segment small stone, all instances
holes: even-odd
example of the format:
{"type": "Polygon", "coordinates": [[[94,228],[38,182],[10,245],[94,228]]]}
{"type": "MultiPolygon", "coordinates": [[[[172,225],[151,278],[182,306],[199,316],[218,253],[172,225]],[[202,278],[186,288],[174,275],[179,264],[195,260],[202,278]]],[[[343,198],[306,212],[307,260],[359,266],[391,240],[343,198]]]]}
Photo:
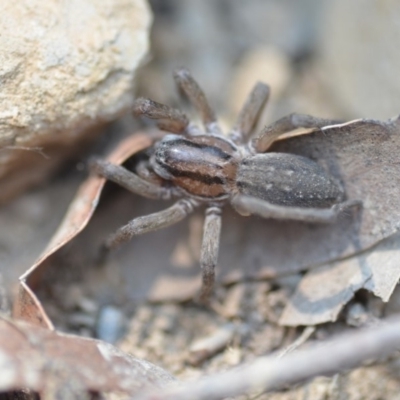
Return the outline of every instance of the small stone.
{"type": "Polygon", "coordinates": [[[99,339],[103,340],[112,344],[117,342],[117,340],[121,338],[126,326],[126,321],[125,317],[123,313],[119,308],[109,305],[102,308],[99,314],[96,326],[96,335],[99,339]]]}

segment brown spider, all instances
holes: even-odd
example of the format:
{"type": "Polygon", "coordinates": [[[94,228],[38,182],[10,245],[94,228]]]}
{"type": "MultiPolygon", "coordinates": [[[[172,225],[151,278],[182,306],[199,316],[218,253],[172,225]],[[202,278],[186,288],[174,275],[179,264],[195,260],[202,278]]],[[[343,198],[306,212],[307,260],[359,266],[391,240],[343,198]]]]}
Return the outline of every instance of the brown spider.
{"type": "Polygon", "coordinates": [[[221,225],[221,208],[228,202],[242,215],[255,214],[265,218],[302,221],[316,223],[329,223],[335,221],[340,212],[350,207],[360,205],[361,201],[344,201],[344,190],[336,180],[330,176],[315,162],[305,157],[283,153],[264,153],[282,134],[297,128],[317,128],[333,124],[333,121],[300,114],[291,114],[264,128],[256,137],[249,137],[269,96],[269,87],[262,83],[257,83],[245,103],[236,124],[227,136],[223,135],[213,111],[198,84],[186,69],[178,69],[174,75],[177,85],[199,112],[205,128],[205,133],[190,122],[186,116],[178,110],[147,99],[137,99],[134,106],[134,113],[158,120],[158,127],[171,133],[154,143],[152,156],[133,173],[122,167],[100,160],[91,161],[91,169],[100,175],[139,195],[156,199],[169,199],[173,197],[182,198],[165,210],[134,219],[111,235],[103,245],[103,254],[137,235],[163,228],[179,222],[201,204],[207,204],[200,260],[202,275],[202,286],[200,298],[203,302],[208,300],[213,287],[218,254],[221,225]]]}

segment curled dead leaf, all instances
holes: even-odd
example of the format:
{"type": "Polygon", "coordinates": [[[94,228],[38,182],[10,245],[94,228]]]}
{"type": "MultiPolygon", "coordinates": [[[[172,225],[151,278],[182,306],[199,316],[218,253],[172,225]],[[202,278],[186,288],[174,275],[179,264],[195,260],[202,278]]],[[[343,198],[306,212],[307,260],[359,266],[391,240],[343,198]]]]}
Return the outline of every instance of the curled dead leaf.
{"type": "MultiPolygon", "coordinates": [[[[0,319],[0,393],[24,388],[45,394],[50,398],[55,398],[58,391],[69,389],[73,391],[78,389],[86,392],[90,391],[103,392],[116,392],[132,395],[143,389],[157,388],[161,389],[176,381],[172,376],[160,368],[148,362],[133,357],[121,351],[109,344],[97,340],[73,336],[54,332],[22,322],[0,319]]],[[[73,398],[71,394],[63,398],[73,398]]]]}
{"type": "MultiPolygon", "coordinates": [[[[352,297],[355,291],[364,288],[372,292],[384,301],[388,301],[400,278],[400,237],[398,233],[400,226],[400,215],[398,211],[398,205],[400,197],[400,180],[398,154],[400,147],[400,118],[395,118],[386,123],[368,120],[361,120],[346,124],[324,128],[304,136],[277,143],[274,150],[294,152],[317,160],[344,184],[348,198],[363,200],[363,208],[350,226],[343,226],[340,221],[333,227],[316,227],[316,234],[321,234],[322,244],[331,258],[331,262],[321,261],[322,266],[308,272],[300,283],[282,315],[280,323],[284,325],[312,325],[335,320],[343,307],[352,297]],[[340,261],[334,261],[341,258],[345,258],[340,261]]],[[[315,241],[315,247],[321,246],[321,241],[315,241]]],[[[303,233],[299,240],[307,239],[303,233]]],[[[317,248],[316,252],[322,251],[317,248]]]]}
{"type": "MultiPolygon", "coordinates": [[[[49,258],[84,229],[94,212],[98,203],[101,191],[105,183],[105,179],[97,176],[90,176],[81,186],[75,198],[69,208],[64,219],[45,250],[35,263],[25,274],[20,277],[20,282],[19,293],[14,305],[14,316],[18,318],[26,320],[36,325],[53,328],[52,324],[41,304],[34,292],[35,288],[39,285],[46,268],[52,264],[49,258]]],[[[152,134],[137,133],[131,136],[121,143],[110,155],[107,159],[111,162],[119,164],[126,160],[129,156],[151,145],[152,141],[152,134]]]]}
{"type": "MultiPolygon", "coordinates": [[[[219,280],[225,283],[231,283],[244,278],[266,279],[325,265],[326,282],[305,277],[298,287],[306,301],[300,302],[296,294],[281,320],[282,325],[313,324],[335,319],[338,312],[358,288],[365,287],[384,299],[388,299],[399,277],[400,265],[395,261],[397,252],[393,250],[389,264],[382,265],[388,258],[370,257],[365,251],[398,232],[400,225],[400,215],[397,210],[400,194],[400,178],[397,156],[400,149],[400,120],[396,118],[387,122],[359,120],[281,139],[273,145],[271,151],[299,154],[313,159],[343,184],[348,198],[363,201],[362,210],[354,210],[333,224],[322,225],[239,217],[228,210],[223,223],[219,264],[219,280]],[[312,298],[326,298],[331,308],[324,305],[325,313],[313,303],[312,298]],[[348,272],[349,279],[334,280],[338,268],[348,272]],[[307,313],[300,312],[298,307],[309,308],[307,313]],[[332,292],[338,300],[329,302],[332,292]],[[357,281],[357,274],[364,278],[357,281]],[[369,275],[365,275],[365,269],[369,269],[369,275]],[[303,317],[297,320],[299,312],[303,317]],[[307,284],[310,279],[315,283],[307,284]]],[[[198,275],[197,259],[198,251],[192,243],[200,243],[201,224],[196,223],[199,216],[195,215],[188,220],[189,232],[178,226],[171,229],[135,238],[133,245],[125,248],[118,257],[119,268],[128,271],[123,279],[129,287],[130,293],[159,301],[169,299],[186,300],[195,289],[198,281],[193,279],[193,274],[184,273],[184,268],[194,267],[194,275],[198,275]],[[157,252],[149,250],[155,246],[154,237],[158,239],[157,252]],[[180,251],[170,251],[174,243],[180,251]],[[128,278],[129,274],[135,274],[135,279],[128,278]],[[142,274],[147,274],[145,283],[142,274]]],[[[16,306],[16,315],[32,320],[27,310],[36,310],[36,323],[49,325],[33,292],[40,286],[43,271],[51,265],[54,255],[84,228],[90,219],[97,204],[104,179],[92,176],[82,185],[64,221],[44,254],[27,273],[21,277],[21,299],[16,306]],[[30,306],[24,296],[36,305],[30,306]]],[[[152,144],[152,138],[143,133],[131,137],[121,144],[107,160],[120,163],[130,156],[152,144]]],[[[131,218],[128,207],[120,203],[108,211],[116,218],[127,221],[131,218]]],[[[106,226],[104,236],[114,229],[106,226]]],[[[141,202],[146,206],[152,202],[146,200],[141,202]]],[[[138,196],[135,204],[141,205],[138,196]]],[[[389,245],[394,250],[397,244],[389,245]]]]}

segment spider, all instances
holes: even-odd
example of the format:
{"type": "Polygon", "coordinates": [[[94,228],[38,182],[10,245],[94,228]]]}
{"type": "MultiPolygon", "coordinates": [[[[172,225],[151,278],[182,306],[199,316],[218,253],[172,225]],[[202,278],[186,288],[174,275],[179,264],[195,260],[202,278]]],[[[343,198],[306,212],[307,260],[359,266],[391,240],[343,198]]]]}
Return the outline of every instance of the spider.
{"type": "Polygon", "coordinates": [[[268,99],[270,91],[266,84],[258,82],[249,95],[232,130],[227,135],[223,135],[213,111],[200,87],[187,69],[181,68],[173,73],[177,86],[199,112],[205,131],[189,121],[185,114],[174,108],[143,98],[137,99],[134,104],[134,114],[157,120],[159,128],[170,133],[154,143],[148,160],[140,164],[134,173],[124,168],[99,159],[92,160],[90,167],[92,171],[130,191],[148,198],[169,200],[174,197],[181,197],[171,206],[161,211],[134,219],[111,235],[102,246],[103,255],[137,235],[167,227],[182,220],[203,203],[206,207],[200,261],[202,274],[201,301],[207,303],[212,292],[218,255],[221,226],[221,209],[228,201],[239,214],[246,216],[252,214],[267,218],[302,221],[313,223],[333,223],[340,213],[351,207],[359,206],[362,202],[355,200],[346,200],[342,186],[317,163],[306,157],[285,153],[266,152],[275,140],[287,132],[299,128],[320,128],[338,122],[302,114],[291,114],[266,127],[252,138],[251,134],[268,99]]]}

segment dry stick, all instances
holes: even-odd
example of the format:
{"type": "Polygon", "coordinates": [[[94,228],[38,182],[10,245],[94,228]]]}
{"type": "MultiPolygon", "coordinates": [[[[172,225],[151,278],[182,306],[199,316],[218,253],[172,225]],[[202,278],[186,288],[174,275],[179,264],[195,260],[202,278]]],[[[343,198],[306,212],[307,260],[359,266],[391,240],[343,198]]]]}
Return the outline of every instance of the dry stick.
{"type": "Polygon", "coordinates": [[[283,349],[278,355],[278,358],[281,358],[294,351],[305,343],[315,331],[316,330],[315,326],[309,326],[304,329],[304,330],[300,336],[292,343],[288,346],[283,349]]]}
{"type": "MultiPolygon", "coordinates": [[[[301,335],[292,343],[279,352],[278,353],[276,357],[279,359],[286,356],[297,349],[305,343],[315,331],[317,327],[313,326],[307,326],[303,331],[301,335]]],[[[261,391],[261,392],[257,394],[253,397],[251,397],[251,400],[255,400],[259,398],[261,396],[265,394],[265,391],[261,391]]]]}
{"type": "Polygon", "coordinates": [[[43,151],[43,148],[39,147],[30,147],[24,146],[10,145],[6,145],[8,146],[0,147],[0,151],[3,150],[14,150],[29,151],[34,152],[42,156],[43,158],[47,159],[51,158],[43,151]]]}
{"type": "Polygon", "coordinates": [[[230,371],[218,374],[193,382],[155,392],[150,392],[134,397],[135,400],[184,400],[188,399],[203,400],[216,400],[254,392],[277,390],[289,384],[300,382],[318,375],[332,374],[358,366],[365,361],[389,355],[400,348],[400,317],[385,320],[377,327],[345,334],[321,344],[314,345],[306,349],[296,351],[282,358],[270,357],[261,358],[256,361],[230,371]]]}

